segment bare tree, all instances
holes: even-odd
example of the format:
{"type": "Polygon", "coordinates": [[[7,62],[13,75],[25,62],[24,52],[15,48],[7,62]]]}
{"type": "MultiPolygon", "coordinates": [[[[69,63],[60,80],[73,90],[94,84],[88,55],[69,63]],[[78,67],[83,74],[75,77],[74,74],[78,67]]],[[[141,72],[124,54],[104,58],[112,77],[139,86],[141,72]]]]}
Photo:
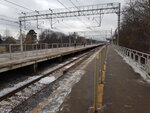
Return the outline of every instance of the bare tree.
{"type": "Polygon", "coordinates": [[[150,53],[150,37],[149,39],[150,33],[150,13],[149,0],[132,0],[134,1],[130,1],[124,9],[124,11],[122,21],[120,33],[120,45],[131,48],[136,49],[141,51],[150,53]]]}

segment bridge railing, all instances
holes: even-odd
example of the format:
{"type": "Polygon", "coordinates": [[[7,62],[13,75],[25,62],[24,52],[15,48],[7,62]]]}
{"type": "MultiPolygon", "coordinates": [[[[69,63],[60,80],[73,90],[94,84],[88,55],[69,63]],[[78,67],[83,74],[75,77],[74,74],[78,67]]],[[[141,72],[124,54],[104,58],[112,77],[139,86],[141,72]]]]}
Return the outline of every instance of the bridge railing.
{"type": "Polygon", "coordinates": [[[137,67],[141,70],[146,73],[146,75],[150,76],[150,54],[139,51],[124,47],[118,46],[115,45],[115,47],[114,45],[115,49],[125,57],[126,57],[130,60],[131,60],[136,63],[136,67],[137,67]]]}

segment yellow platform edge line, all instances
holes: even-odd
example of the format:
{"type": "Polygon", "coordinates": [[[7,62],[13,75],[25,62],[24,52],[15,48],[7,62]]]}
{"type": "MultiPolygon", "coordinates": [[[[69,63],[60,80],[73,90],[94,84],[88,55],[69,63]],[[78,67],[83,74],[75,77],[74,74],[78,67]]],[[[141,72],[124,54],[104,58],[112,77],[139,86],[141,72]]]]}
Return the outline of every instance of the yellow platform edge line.
{"type": "Polygon", "coordinates": [[[106,68],[106,64],[105,62],[104,69],[102,72],[102,76],[101,80],[102,78],[102,83],[98,85],[98,108],[102,107],[103,105],[103,97],[104,87],[104,83],[103,85],[105,78],[106,68]]]}

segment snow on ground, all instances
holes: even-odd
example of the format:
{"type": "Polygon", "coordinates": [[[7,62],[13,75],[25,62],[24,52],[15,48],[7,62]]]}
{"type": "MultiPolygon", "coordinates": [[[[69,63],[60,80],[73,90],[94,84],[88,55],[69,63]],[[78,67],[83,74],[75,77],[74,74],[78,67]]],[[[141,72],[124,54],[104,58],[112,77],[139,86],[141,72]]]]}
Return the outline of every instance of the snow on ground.
{"type": "Polygon", "coordinates": [[[78,58],[79,57],[73,57],[75,58],[71,58],[74,60],[78,58]]]}
{"type": "MultiPolygon", "coordinates": [[[[28,83],[33,80],[38,78],[41,77],[41,76],[46,74],[57,68],[62,66],[63,65],[68,63],[70,61],[65,61],[67,62],[62,63],[51,68],[46,70],[40,75],[36,75],[32,77],[30,77],[24,81],[23,82],[19,82],[19,83],[13,85],[13,87],[9,87],[4,89],[0,91],[0,97],[3,95],[16,89],[19,87],[23,86],[23,85],[28,83]]],[[[48,84],[48,81],[50,83],[57,79],[57,77],[56,79],[53,75],[52,77],[48,77],[44,78],[39,82],[43,84],[48,84]]],[[[73,65],[73,63],[69,65],[68,68],[73,65]]]]}
{"type": "Polygon", "coordinates": [[[116,51],[123,59],[127,64],[129,64],[136,73],[140,74],[143,79],[149,83],[150,83],[150,78],[148,74],[143,70],[142,71],[142,66],[140,65],[139,64],[128,57],[123,56],[121,53],[116,50],[116,51]]]}
{"type": "Polygon", "coordinates": [[[66,69],[69,68],[75,64],[76,63],[72,63],[69,65],[65,66],[66,69]]]}
{"type": "Polygon", "coordinates": [[[18,82],[20,83],[16,84],[12,87],[6,88],[0,91],[0,97],[5,94],[14,90],[14,89],[18,89],[17,88],[22,86],[35,79],[40,77],[42,75],[36,75],[38,76],[30,77],[24,81],[22,82],[18,82]]]}
{"type": "Polygon", "coordinates": [[[40,80],[39,82],[43,84],[49,84],[54,81],[56,80],[54,76],[50,76],[52,77],[46,77],[40,80]]]}
{"type": "MultiPolygon", "coordinates": [[[[39,112],[41,113],[55,113],[60,110],[59,109],[59,108],[65,99],[70,93],[74,85],[78,82],[79,82],[79,81],[84,74],[85,72],[83,70],[79,70],[77,71],[64,79],[64,80],[60,82],[60,87],[59,87],[52,93],[48,99],[45,100],[47,100],[47,104],[49,104],[41,111],[39,112]]],[[[42,103],[38,104],[40,105],[44,104],[42,103]]]]}
{"type": "MultiPolygon", "coordinates": [[[[65,99],[70,93],[71,92],[74,85],[79,82],[83,75],[84,75],[85,71],[83,70],[78,70],[75,72],[73,72],[68,75],[70,76],[68,76],[64,79],[61,81],[59,81],[59,87],[47,98],[46,98],[44,102],[40,103],[39,104],[37,107],[38,108],[42,107],[42,110],[41,111],[36,109],[33,110],[33,112],[46,113],[55,113],[59,111],[61,105],[64,101],[65,99]]],[[[86,60],[84,66],[82,67],[86,67],[95,57],[98,53],[98,52],[94,54],[86,60]]]]}

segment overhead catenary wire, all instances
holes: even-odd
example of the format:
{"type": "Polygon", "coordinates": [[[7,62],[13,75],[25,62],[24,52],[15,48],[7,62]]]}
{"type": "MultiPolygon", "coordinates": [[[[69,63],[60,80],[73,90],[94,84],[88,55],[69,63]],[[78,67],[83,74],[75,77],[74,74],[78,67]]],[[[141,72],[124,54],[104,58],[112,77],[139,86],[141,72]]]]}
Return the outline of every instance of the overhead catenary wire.
{"type": "Polygon", "coordinates": [[[28,8],[18,4],[8,0],[2,0],[4,1],[11,4],[21,8],[25,9],[29,11],[35,11],[33,10],[28,8]]]}
{"type": "Polygon", "coordinates": [[[14,23],[5,23],[0,20],[0,25],[6,25],[16,27],[18,28],[19,25],[14,23]]]}
{"type": "Polygon", "coordinates": [[[18,21],[14,21],[2,18],[0,18],[0,20],[8,22],[10,22],[18,24],[18,21]]]}
{"type": "MultiPolygon", "coordinates": [[[[29,11],[35,11],[33,10],[28,8],[16,3],[12,2],[8,0],[2,0],[16,6],[29,11]]],[[[40,25],[40,27],[44,27],[42,26],[40,25]]]]}
{"type": "Polygon", "coordinates": [[[8,19],[17,20],[19,20],[17,18],[9,17],[4,15],[0,15],[0,17],[8,19]]]}
{"type": "MultiPolygon", "coordinates": [[[[69,0],[74,7],[79,10],[81,10],[77,7],[79,6],[75,6],[77,5],[71,0],[69,0]]],[[[97,22],[99,24],[96,20],[94,21],[97,22]]],[[[80,4],[79,1],[78,3],[80,4]]],[[[87,17],[87,16],[86,15],[86,17],[87,17]]]]}
{"type": "MultiPolygon", "coordinates": [[[[71,12],[69,8],[64,5],[61,1],[57,0],[58,2],[68,10],[71,12]]],[[[89,26],[84,22],[79,18],[79,17],[75,17],[80,21],[86,26],[89,26]]],[[[91,28],[88,29],[93,30],[91,28]]]]}

